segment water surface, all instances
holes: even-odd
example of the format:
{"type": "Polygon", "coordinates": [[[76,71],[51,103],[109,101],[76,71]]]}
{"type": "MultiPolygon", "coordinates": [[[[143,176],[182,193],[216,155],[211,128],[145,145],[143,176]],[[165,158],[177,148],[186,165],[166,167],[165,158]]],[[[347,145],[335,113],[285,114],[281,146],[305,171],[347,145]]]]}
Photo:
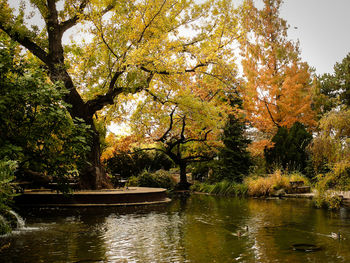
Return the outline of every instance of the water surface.
{"type": "Polygon", "coordinates": [[[189,198],[178,199],[167,205],[148,207],[63,209],[38,209],[19,212],[26,219],[26,228],[5,237],[0,237],[0,262],[25,262],[173,262],[307,262],[350,262],[350,210],[344,208],[337,212],[315,209],[309,200],[269,200],[224,198],[202,195],[195,195],[189,198]],[[292,245],[301,243],[312,244],[320,247],[320,251],[308,252],[294,251],[292,245]],[[343,240],[332,239],[332,233],[341,233],[343,240]]]}

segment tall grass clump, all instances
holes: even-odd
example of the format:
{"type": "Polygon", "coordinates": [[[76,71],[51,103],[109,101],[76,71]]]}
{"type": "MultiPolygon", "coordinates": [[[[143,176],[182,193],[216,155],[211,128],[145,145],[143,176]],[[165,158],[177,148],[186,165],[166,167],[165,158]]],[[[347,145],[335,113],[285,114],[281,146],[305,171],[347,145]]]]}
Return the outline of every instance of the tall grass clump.
{"type": "Polygon", "coordinates": [[[242,196],[246,195],[248,189],[245,185],[232,182],[225,180],[214,184],[200,183],[194,184],[191,188],[192,191],[194,191],[206,193],[215,195],[226,196],[242,196]]]}
{"type": "Polygon", "coordinates": [[[248,188],[248,195],[253,196],[266,196],[275,195],[279,190],[287,192],[291,190],[291,186],[290,181],[303,181],[305,185],[309,185],[309,181],[303,176],[299,172],[294,172],[290,174],[286,173],[283,173],[280,169],[276,169],[274,173],[263,176],[252,175],[245,179],[244,184],[246,184],[248,188]]]}

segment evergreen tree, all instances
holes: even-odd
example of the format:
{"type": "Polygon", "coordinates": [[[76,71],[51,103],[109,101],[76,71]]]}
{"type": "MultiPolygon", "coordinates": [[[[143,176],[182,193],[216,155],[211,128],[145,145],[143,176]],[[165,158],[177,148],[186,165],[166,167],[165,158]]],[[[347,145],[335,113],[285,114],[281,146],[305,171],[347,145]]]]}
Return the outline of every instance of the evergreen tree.
{"type": "MultiPolygon", "coordinates": [[[[251,141],[244,136],[245,126],[244,122],[238,117],[233,114],[230,114],[224,130],[222,139],[224,146],[221,150],[219,154],[220,175],[221,179],[226,179],[238,182],[241,182],[244,176],[248,174],[249,168],[252,163],[250,156],[246,148],[251,141]]],[[[233,107],[237,105],[241,107],[242,102],[239,98],[235,98],[230,100],[233,107]]]]}
{"type": "Polygon", "coordinates": [[[277,166],[282,166],[284,169],[304,171],[307,165],[308,156],[306,150],[307,145],[311,142],[312,136],[305,128],[303,124],[296,122],[289,130],[285,127],[279,127],[278,131],[271,141],[275,144],[272,148],[266,148],[264,152],[267,166],[270,170],[277,166]]]}

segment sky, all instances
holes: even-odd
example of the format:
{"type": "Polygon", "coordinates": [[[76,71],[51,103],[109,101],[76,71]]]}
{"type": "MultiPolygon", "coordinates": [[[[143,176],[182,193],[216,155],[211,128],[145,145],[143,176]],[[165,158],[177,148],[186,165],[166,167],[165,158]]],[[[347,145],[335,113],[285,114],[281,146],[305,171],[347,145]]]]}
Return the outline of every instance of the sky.
{"type": "Polygon", "coordinates": [[[288,32],[289,38],[300,41],[301,55],[303,60],[316,69],[316,74],[332,73],[334,64],[341,61],[350,51],[350,0],[285,0],[282,6],[280,15],[290,24],[290,28],[288,32]]]}

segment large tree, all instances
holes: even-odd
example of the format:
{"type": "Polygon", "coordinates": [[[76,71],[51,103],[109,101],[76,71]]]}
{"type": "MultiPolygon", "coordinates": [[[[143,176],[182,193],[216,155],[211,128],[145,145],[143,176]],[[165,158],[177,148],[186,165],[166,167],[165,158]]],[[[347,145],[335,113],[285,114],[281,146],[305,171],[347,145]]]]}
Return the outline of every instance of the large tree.
{"type": "Polygon", "coordinates": [[[329,188],[336,188],[349,190],[350,186],[350,94],[350,55],[348,54],[341,62],[334,65],[334,74],[325,74],[319,77],[314,100],[314,105],[320,117],[318,128],[313,140],[310,148],[312,153],[314,168],[319,180],[319,184],[326,189],[329,188]]]}
{"type": "Polygon", "coordinates": [[[241,47],[243,59],[242,62],[246,84],[242,92],[244,95],[244,107],[247,112],[247,117],[253,126],[265,135],[267,144],[280,126],[289,128],[297,121],[308,127],[312,127],[315,125],[314,114],[311,108],[311,85],[310,70],[307,64],[302,62],[300,58],[300,52],[297,44],[287,39],[287,32],[288,26],[285,20],[278,16],[282,2],[282,0],[263,0],[264,5],[262,9],[255,7],[252,0],[247,0],[243,2],[247,7],[242,14],[242,22],[246,35],[241,41],[241,47]]]}
{"type": "Polygon", "coordinates": [[[0,29],[32,53],[45,67],[52,82],[61,82],[68,92],[62,99],[70,105],[69,112],[72,117],[84,120],[91,128],[90,152],[88,156],[88,164],[80,173],[82,188],[100,188],[106,185],[106,177],[100,162],[100,138],[94,120],[96,115],[107,112],[109,107],[116,105],[122,94],[134,93],[156,85],[159,75],[163,78],[195,72],[200,69],[204,71],[213,63],[220,63],[230,43],[236,35],[236,25],[229,1],[210,1],[198,5],[195,1],[159,0],[127,1],[107,1],[73,0],[61,2],[54,0],[44,0],[30,1],[36,15],[42,19],[44,25],[42,29],[35,26],[30,27],[26,20],[27,14],[25,5],[20,5],[18,12],[10,7],[8,1],[0,0],[0,29]],[[72,43],[64,45],[63,36],[69,30],[82,37],[73,39],[72,43]],[[188,28],[188,34],[181,34],[182,28],[188,28]]]}
{"type": "Polygon", "coordinates": [[[230,75],[227,75],[225,70],[214,67],[209,74],[202,74],[198,73],[188,78],[177,79],[176,83],[163,83],[163,87],[158,87],[159,92],[157,97],[151,92],[145,99],[141,101],[133,116],[133,131],[137,134],[142,134],[142,138],[140,138],[144,145],[153,145],[154,147],[147,146],[142,148],[149,149],[154,149],[162,152],[169,156],[180,169],[180,188],[188,188],[188,183],[186,177],[186,167],[191,163],[211,160],[216,155],[217,149],[221,144],[220,137],[228,116],[233,110],[226,97],[226,96],[232,92],[234,80],[232,77],[233,70],[230,75]],[[172,92],[168,92],[167,85],[173,85],[178,86],[177,89],[172,89],[172,92]]]}

